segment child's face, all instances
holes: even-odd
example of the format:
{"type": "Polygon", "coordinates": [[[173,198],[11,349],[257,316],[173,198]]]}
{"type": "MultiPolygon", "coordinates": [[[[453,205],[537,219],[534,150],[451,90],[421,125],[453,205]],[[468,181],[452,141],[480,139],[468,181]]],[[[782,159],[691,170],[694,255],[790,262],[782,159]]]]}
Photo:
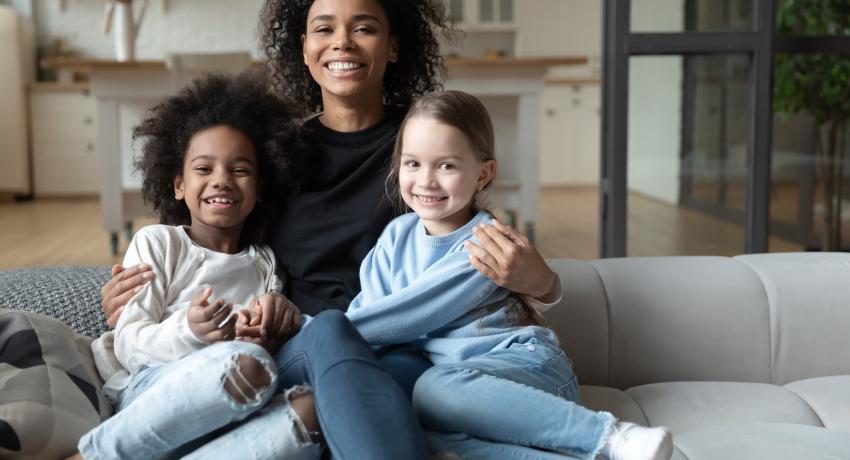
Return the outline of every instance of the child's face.
{"type": "Polygon", "coordinates": [[[313,78],[321,88],[324,98],[376,97],[380,100],[382,93],[383,79],[388,63],[397,61],[397,39],[389,35],[390,25],[383,9],[377,0],[316,0],[309,9],[305,34],[302,38],[303,46],[303,58],[313,78]]]}
{"type": "Polygon", "coordinates": [[[226,126],[217,126],[198,132],[192,137],[185,157],[182,175],[175,179],[175,195],[178,200],[184,200],[191,214],[192,237],[215,236],[225,234],[232,236],[235,231],[237,237],[243,223],[255,206],[257,194],[257,162],[255,150],[250,140],[240,132],[226,126]]]}
{"type": "Polygon", "coordinates": [[[488,183],[495,173],[495,160],[490,160],[483,162],[478,159],[472,149],[466,136],[457,128],[429,118],[415,117],[407,121],[403,133],[399,170],[399,182],[401,195],[406,204],[420,217],[429,233],[433,235],[445,235],[463,226],[471,217],[471,207],[474,194],[488,183]]]}

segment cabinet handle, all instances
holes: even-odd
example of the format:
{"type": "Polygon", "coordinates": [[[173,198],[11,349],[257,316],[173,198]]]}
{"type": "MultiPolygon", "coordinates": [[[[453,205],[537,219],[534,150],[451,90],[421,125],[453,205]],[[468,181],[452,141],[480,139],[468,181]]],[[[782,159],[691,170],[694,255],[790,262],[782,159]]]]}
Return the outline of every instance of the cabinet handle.
{"type": "Polygon", "coordinates": [[[93,118],[90,116],[85,116],[83,120],[83,124],[85,125],[89,125],[89,126],[93,124],[93,118]]]}
{"type": "Polygon", "coordinates": [[[82,147],[80,148],[82,152],[92,152],[95,150],[95,146],[93,142],[86,142],[80,146],[82,147]]]}

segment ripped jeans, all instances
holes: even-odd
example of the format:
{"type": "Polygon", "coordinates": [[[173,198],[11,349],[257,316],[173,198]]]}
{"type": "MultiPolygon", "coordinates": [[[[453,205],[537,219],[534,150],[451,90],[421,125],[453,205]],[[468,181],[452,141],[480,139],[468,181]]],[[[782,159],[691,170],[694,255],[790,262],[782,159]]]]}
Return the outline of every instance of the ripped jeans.
{"type": "Polygon", "coordinates": [[[121,393],[118,404],[118,413],[82,437],[77,446],[85,459],[157,459],[177,456],[183,446],[200,439],[221,428],[249,418],[252,426],[266,423],[274,426],[277,437],[257,438],[236,427],[215,437],[184,458],[237,458],[252,459],[275,458],[282,455],[292,459],[317,458],[320,453],[319,446],[295,441],[295,432],[283,428],[295,424],[287,395],[277,390],[277,367],[272,357],[260,346],[244,342],[233,341],[216,343],[173,362],[143,369],[135,375],[129,386],[121,393]]]}

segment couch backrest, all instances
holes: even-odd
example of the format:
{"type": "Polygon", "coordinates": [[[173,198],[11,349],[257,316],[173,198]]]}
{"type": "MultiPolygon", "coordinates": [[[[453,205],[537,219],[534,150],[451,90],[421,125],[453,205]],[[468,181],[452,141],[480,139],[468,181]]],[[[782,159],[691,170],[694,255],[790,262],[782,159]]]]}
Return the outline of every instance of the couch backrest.
{"type": "Polygon", "coordinates": [[[785,383],[803,378],[850,373],[850,254],[838,253],[754,254],[736,257],[668,257],[605,259],[593,261],[554,260],[549,263],[560,273],[564,300],[545,315],[550,324],[560,335],[582,383],[624,388],[652,382],[710,380],[785,383]]]}

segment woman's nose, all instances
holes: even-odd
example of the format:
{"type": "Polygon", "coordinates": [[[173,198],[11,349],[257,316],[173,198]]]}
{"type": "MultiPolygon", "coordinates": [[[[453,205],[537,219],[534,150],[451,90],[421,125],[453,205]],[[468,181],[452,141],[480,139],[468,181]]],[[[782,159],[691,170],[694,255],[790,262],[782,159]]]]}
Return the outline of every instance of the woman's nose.
{"type": "Polygon", "coordinates": [[[355,45],[349,34],[347,30],[340,30],[335,34],[334,41],[334,50],[341,50],[345,51],[353,49],[355,45]]]}

